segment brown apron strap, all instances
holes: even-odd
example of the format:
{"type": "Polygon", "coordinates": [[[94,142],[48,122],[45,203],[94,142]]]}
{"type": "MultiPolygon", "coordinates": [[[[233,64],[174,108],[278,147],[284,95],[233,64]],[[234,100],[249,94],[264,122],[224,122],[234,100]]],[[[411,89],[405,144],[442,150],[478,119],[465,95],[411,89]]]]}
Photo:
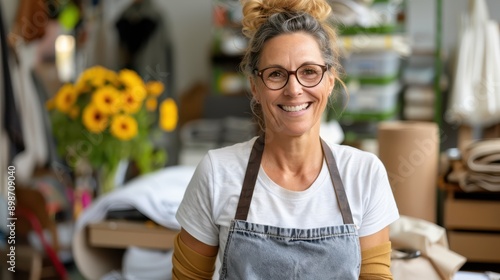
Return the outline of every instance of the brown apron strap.
{"type": "Polygon", "coordinates": [[[250,156],[244,179],[243,186],[241,191],[239,200],[236,212],[235,219],[240,220],[246,220],[248,215],[250,204],[252,199],[253,193],[257,178],[260,167],[264,145],[265,136],[261,135],[254,143],[250,156]]]}
{"type": "Polygon", "coordinates": [[[351,211],[342,181],[340,176],[336,162],[332,152],[330,148],[322,138],[321,141],[326,161],[335,191],[337,199],[340,209],[344,223],[345,224],[354,224],[352,215],[351,211]]]}

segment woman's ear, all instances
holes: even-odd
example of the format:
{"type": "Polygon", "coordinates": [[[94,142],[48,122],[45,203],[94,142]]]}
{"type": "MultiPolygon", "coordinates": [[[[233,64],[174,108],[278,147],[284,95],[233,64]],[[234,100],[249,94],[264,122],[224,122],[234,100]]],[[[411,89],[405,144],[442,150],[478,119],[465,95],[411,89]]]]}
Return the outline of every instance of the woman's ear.
{"type": "Polygon", "coordinates": [[[259,99],[256,87],[257,87],[256,82],[255,84],[255,79],[253,78],[249,78],[251,92],[254,99],[258,102],[259,102],[259,99]]]}
{"type": "Polygon", "coordinates": [[[336,79],[337,79],[335,74],[334,73],[330,73],[327,75],[329,82],[329,91],[331,95],[333,92],[333,88],[334,90],[336,79]]]}

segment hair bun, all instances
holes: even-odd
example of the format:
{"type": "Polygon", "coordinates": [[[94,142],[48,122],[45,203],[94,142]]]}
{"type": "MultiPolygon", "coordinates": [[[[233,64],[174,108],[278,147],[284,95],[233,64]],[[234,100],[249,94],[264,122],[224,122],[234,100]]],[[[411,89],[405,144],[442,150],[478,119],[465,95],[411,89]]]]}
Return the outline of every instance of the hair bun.
{"type": "Polygon", "coordinates": [[[241,0],[243,12],[243,18],[242,22],[243,26],[243,34],[248,37],[251,38],[264,22],[273,14],[283,12],[304,12],[309,14],[321,22],[327,21],[331,11],[331,6],[324,0],[241,0]]]}

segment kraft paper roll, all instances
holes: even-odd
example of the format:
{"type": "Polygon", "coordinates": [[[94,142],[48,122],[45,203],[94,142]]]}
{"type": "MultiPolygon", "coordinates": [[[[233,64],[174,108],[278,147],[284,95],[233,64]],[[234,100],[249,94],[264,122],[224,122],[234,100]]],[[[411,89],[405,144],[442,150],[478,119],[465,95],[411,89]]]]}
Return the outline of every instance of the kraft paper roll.
{"type": "Polygon", "coordinates": [[[437,202],[436,198],[437,186],[439,146],[439,136],[437,123],[429,122],[399,121],[392,121],[390,122],[383,122],[378,125],[378,133],[377,137],[379,148],[378,154],[381,160],[384,164],[387,170],[390,182],[400,214],[408,216],[423,219],[435,223],[437,214],[436,212],[437,202]]]}

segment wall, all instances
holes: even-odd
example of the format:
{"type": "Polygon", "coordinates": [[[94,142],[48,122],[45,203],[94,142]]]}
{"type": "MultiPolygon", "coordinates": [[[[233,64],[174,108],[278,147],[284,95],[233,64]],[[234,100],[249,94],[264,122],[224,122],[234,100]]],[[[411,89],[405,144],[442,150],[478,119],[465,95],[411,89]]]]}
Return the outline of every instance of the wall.
{"type": "Polygon", "coordinates": [[[183,92],[193,84],[199,81],[209,82],[210,72],[210,64],[209,53],[212,36],[211,35],[212,18],[211,11],[211,0],[170,0],[166,1],[160,0],[155,3],[165,11],[174,44],[174,58],[176,73],[176,88],[178,94],[183,92]]]}

